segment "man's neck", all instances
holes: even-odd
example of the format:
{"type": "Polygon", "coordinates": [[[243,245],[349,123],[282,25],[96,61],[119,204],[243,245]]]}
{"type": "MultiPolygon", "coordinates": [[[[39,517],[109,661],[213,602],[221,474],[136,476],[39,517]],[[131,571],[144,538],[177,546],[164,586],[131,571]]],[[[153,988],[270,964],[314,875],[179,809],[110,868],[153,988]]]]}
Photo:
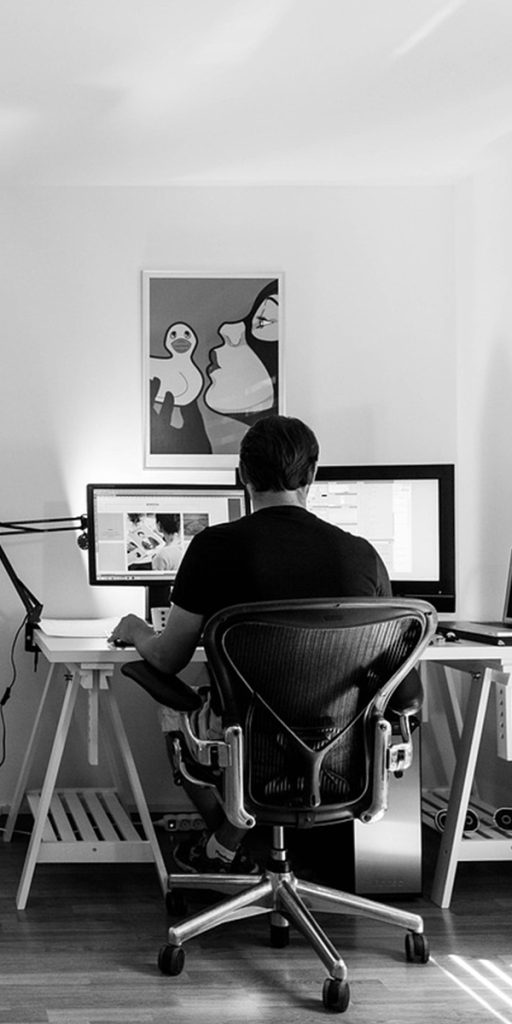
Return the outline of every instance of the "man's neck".
{"type": "Polygon", "coordinates": [[[251,503],[254,511],[266,508],[278,506],[292,506],[306,508],[308,487],[304,487],[293,491],[269,491],[265,492],[250,490],[251,503]]]}

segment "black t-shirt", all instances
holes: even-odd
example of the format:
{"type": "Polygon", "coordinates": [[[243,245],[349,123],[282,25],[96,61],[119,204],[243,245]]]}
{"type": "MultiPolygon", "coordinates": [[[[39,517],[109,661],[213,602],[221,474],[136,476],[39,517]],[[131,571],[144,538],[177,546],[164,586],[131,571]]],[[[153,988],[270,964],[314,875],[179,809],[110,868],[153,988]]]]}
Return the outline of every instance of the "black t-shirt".
{"type": "Polygon", "coordinates": [[[234,604],[258,601],[324,597],[357,597],[392,596],[387,571],[380,557],[370,543],[325,522],[300,506],[284,505],[264,508],[234,522],[209,527],[194,537],[182,560],[173,589],[172,600],[175,605],[208,618],[216,611],[234,604]]]}

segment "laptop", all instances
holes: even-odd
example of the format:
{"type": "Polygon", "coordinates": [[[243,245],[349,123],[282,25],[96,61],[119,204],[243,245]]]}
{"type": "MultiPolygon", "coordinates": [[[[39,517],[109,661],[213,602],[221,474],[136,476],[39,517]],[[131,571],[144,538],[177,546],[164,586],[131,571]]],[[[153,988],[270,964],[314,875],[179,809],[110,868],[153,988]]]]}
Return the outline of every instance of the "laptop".
{"type": "Polygon", "coordinates": [[[505,595],[502,621],[444,621],[438,623],[437,632],[446,637],[457,639],[467,639],[499,646],[512,646],[512,553],[511,551],[505,595]]]}

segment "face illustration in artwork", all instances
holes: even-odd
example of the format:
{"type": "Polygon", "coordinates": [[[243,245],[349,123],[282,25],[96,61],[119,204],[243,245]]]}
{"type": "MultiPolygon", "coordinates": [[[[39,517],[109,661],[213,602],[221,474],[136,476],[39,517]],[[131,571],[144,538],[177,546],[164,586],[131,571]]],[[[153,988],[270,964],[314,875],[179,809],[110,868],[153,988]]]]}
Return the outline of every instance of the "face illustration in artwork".
{"type": "Polygon", "coordinates": [[[150,358],[152,376],[160,379],[160,386],[153,401],[160,405],[164,400],[166,393],[170,393],[173,397],[175,406],[185,406],[193,402],[201,392],[203,384],[203,376],[193,360],[193,354],[198,342],[197,336],[190,325],[180,322],[172,324],[167,330],[164,341],[164,345],[170,356],[154,356],[150,358]]]}
{"type": "Polygon", "coordinates": [[[277,407],[277,389],[279,318],[278,284],[275,280],[259,293],[248,315],[239,321],[224,323],[217,330],[223,342],[211,350],[207,373],[210,381],[203,396],[206,404],[212,411],[247,421],[256,416],[274,411],[277,407]]]}

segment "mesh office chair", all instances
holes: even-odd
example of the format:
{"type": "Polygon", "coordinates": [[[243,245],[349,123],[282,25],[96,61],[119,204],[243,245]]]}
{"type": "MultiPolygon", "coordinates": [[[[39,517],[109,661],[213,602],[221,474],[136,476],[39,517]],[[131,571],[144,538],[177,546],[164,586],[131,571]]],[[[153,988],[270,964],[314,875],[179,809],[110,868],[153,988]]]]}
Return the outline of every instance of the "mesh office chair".
{"type": "Polygon", "coordinates": [[[284,827],[306,828],[357,819],[367,823],[381,817],[386,810],[388,774],[408,768],[412,757],[411,718],[421,707],[421,684],[410,693],[408,675],[435,631],[436,613],[426,602],[375,599],[269,602],[228,608],[212,617],[205,628],[204,643],[212,677],[222,707],[223,741],[200,741],[193,735],[187,713],[199,702],[196,694],[181,683],[174,695],[169,692],[169,679],[154,683],[157,675],[143,663],[128,663],[122,669],[162,700],[162,686],[168,689],[167,705],[183,708],[181,733],[173,738],[178,771],[204,783],[204,766],[221,769],[224,810],[232,824],[248,828],[264,823],[272,826],[272,849],[263,875],[173,874],[169,876],[169,893],[182,889],[214,889],[229,894],[226,899],[172,926],[159,955],[159,967],[164,974],[179,975],[184,965],[183,942],[225,922],[255,914],[270,914],[270,942],[275,948],[287,945],[290,922],[305,936],[329,972],[323,988],[324,1007],[341,1013],[347,1008],[350,996],[345,963],[313,916],[312,911],[362,914],[406,929],[406,958],[412,962],[427,963],[429,951],[420,916],[354,895],[298,879],[292,874],[284,841],[284,827]],[[195,777],[191,760],[202,767],[195,777]]]}

